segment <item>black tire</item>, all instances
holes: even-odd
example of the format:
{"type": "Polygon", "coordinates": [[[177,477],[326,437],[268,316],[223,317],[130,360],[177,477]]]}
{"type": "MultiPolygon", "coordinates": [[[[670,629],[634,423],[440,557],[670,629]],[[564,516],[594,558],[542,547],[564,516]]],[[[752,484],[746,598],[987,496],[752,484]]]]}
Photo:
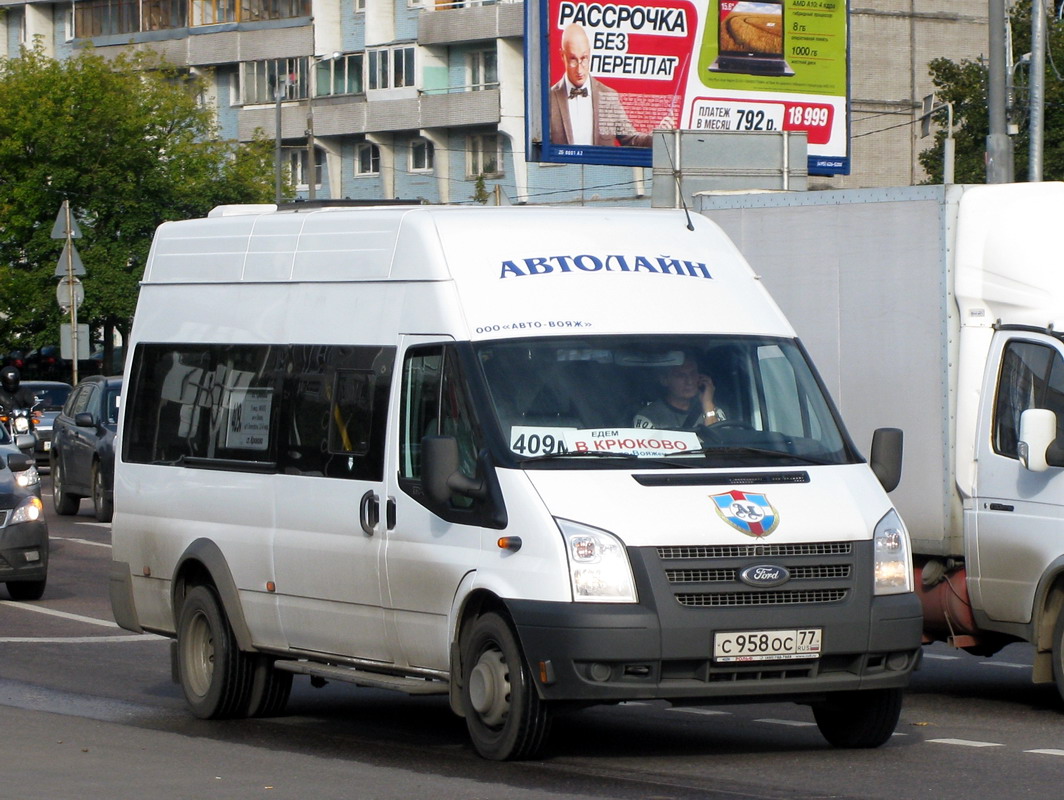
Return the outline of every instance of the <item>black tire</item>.
{"type": "Polygon", "coordinates": [[[250,658],[238,650],[234,635],[213,588],[208,586],[195,586],[188,593],[180,610],[177,641],[179,678],[185,697],[194,715],[205,720],[247,716],[251,689],[252,665],[250,658]]]}
{"type": "Polygon", "coordinates": [[[1064,609],[1062,609],[1058,616],[1054,629],[1051,654],[1053,667],[1053,674],[1059,695],[1064,699],[1064,609]]]}
{"type": "Polygon", "coordinates": [[[100,462],[95,462],[92,471],[92,488],[93,492],[92,497],[95,516],[97,521],[106,523],[111,521],[113,517],[113,501],[106,499],[100,462]]]}
{"type": "Polygon", "coordinates": [[[46,587],[47,579],[43,579],[34,581],[11,581],[6,583],[7,590],[12,599],[18,601],[31,601],[40,599],[43,595],[46,587]]]}
{"type": "Polygon", "coordinates": [[[52,471],[52,484],[53,506],[56,513],[63,516],[75,515],[79,512],[81,497],[68,493],[65,488],[63,472],[59,460],[55,460],[52,471]]]}
{"type": "Polygon", "coordinates": [[[266,656],[257,656],[253,662],[252,680],[246,716],[255,717],[272,717],[282,714],[287,704],[291,692],[293,673],[274,669],[275,658],[266,656]]]}
{"type": "Polygon", "coordinates": [[[461,702],[469,733],[475,749],[484,758],[498,761],[532,758],[538,754],[549,731],[551,717],[548,706],[539,698],[515,635],[507,621],[495,613],[488,613],[476,619],[462,641],[462,677],[461,702]]]}
{"type": "Polygon", "coordinates": [[[831,745],[841,748],[876,748],[890,739],[898,723],[902,704],[903,689],[898,688],[836,693],[825,702],[813,706],[814,717],[821,733],[831,745]]]}

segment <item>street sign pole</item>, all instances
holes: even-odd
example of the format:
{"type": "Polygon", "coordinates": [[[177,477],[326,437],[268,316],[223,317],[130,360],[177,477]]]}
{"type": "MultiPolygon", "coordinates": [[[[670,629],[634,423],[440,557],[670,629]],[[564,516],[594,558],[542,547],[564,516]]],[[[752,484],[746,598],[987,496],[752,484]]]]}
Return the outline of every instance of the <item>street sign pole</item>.
{"type": "Polygon", "coordinates": [[[52,239],[65,239],[65,246],[56,271],[56,276],[62,279],[57,295],[57,300],[61,308],[69,313],[71,330],[72,358],[72,382],[76,385],[78,381],[79,333],[77,318],[77,310],[84,296],[80,283],[75,276],[84,275],[85,271],[73,243],[73,239],[81,236],[80,230],[72,216],[69,201],[65,198],[51,234],[52,239]],[[66,302],[62,299],[64,282],[66,286],[66,302]]]}

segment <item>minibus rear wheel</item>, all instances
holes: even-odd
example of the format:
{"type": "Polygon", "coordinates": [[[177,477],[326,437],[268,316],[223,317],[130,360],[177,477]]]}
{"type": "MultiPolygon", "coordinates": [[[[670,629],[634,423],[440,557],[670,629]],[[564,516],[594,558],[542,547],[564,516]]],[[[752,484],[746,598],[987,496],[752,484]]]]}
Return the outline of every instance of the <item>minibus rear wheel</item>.
{"type": "Polygon", "coordinates": [[[213,587],[198,584],[189,591],[181,607],[177,641],[179,677],[187,701],[196,716],[203,719],[217,719],[244,716],[248,711],[251,687],[252,669],[250,658],[239,650],[233,633],[213,587]]]}
{"type": "Polygon", "coordinates": [[[501,761],[535,757],[542,746],[550,727],[549,707],[539,698],[515,635],[507,621],[497,613],[491,612],[478,617],[462,641],[462,707],[471,739],[478,753],[484,758],[501,761]]]}

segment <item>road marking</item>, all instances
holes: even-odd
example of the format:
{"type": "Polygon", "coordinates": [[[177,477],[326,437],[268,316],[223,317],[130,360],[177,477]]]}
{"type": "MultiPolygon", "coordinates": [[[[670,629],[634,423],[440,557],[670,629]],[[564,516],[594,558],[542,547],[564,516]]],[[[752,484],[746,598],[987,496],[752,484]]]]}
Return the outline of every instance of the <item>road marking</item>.
{"type": "Polygon", "coordinates": [[[709,716],[716,715],[730,715],[732,712],[711,709],[692,707],[671,707],[665,710],[676,712],[686,713],[709,716]]]}
{"type": "Polygon", "coordinates": [[[110,548],[113,546],[108,543],[99,542],[73,537],[62,537],[50,536],[50,539],[54,540],[67,541],[100,547],[110,548]]]}
{"type": "Polygon", "coordinates": [[[1054,749],[1035,749],[1026,751],[1027,753],[1042,754],[1058,756],[1064,756],[1064,750],[1054,749]]]}
{"type": "Polygon", "coordinates": [[[780,725],[796,727],[807,727],[814,726],[815,722],[779,719],[764,718],[753,720],[756,722],[780,725]]]}
{"type": "Polygon", "coordinates": [[[1000,743],[983,742],[959,739],[946,738],[944,739],[931,739],[925,740],[929,742],[971,747],[998,747],[1004,745],[1000,743]]]}
{"type": "Polygon", "coordinates": [[[978,664],[984,666],[1025,669],[1030,669],[1032,665],[1015,663],[1005,662],[979,661],[978,664]]]}
{"type": "Polygon", "coordinates": [[[61,611],[41,606],[37,606],[19,602],[0,600],[0,605],[6,606],[23,610],[31,611],[100,626],[118,628],[119,626],[114,622],[61,611]]]}
{"type": "Polygon", "coordinates": [[[959,656],[937,654],[925,653],[922,657],[926,659],[943,660],[959,660],[959,656]]]}
{"type": "Polygon", "coordinates": [[[87,526],[99,528],[104,528],[108,529],[111,527],[111,523],[93,522],[74,522],[75,525],[83,526],[87,526]]]}
{"type": "Polygon", "coordinates": [[[131,634],[130,635],[108,636],[58,637],[0,637],[0,643],[71,643],[76,644],[109,643],[143,641],[156,641],[168,638],[152,634],[131,634]]]}

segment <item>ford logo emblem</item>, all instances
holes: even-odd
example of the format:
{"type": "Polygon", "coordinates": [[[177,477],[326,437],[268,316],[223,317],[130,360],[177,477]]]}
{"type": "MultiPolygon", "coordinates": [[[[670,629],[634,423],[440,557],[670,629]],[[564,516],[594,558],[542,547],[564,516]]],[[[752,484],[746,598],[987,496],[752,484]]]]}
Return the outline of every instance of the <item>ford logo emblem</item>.
{"type": "Polygon", "coordinates": [[[775,587],[787,582],[791,576],[789,570],[783,566],[762,564],[748,567],[742,570],[739,575],[741,582],[754,587],[763,588],[775,587]]]}

